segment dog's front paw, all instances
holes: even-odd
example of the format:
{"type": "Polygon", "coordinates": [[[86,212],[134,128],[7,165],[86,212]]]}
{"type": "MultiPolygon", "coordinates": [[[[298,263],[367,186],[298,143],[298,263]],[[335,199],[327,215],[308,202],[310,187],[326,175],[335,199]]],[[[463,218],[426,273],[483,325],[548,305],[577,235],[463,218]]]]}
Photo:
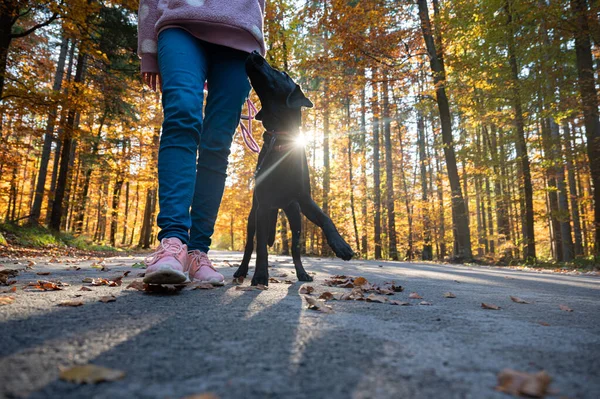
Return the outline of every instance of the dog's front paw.
{"type": "Polygon", "coordinates": [[[351,247],[340,237],[334,239],[329,243],[336,256],[346,261],[350,260],[355,254],[351,247]]]}
{"type": "Polygon", "coordinates": [[[298,282],[299,281],[308,282],[312,282],[314,278],[307,273],[305,272],[302,273],[297,273],[298,282]]]}
{"type": "Polygon", "coordinates": [[[236,270],[236,271],[233,276],[235,278],[243,278],[247,277],[248,271],[248,267],[246,266],[245,268],[241,266],[236,270]]]}
{"type": "Polygon", "coordinates": [[[269,278],[268,274],[263,274],[255,273],[251,281],[251,285],[254,286],[261,285],[268,286],[269,278]]]}

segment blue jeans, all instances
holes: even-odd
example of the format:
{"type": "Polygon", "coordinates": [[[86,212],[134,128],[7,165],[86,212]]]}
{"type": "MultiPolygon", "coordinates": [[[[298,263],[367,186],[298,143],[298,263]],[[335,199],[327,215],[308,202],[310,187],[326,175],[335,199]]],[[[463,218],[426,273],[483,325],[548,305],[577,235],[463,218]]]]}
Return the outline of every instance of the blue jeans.
{"type": "Polygon", "coordinates": [[[189,250],[197,249],[208,252],[224,188],[232,138],[239,123],[243,104],[248,96],[250,88],[244,65],[248,53],[201,41],[182,29],[170,28],[160,33],[158,39],[158,60],[162,83],[162,99],[164,115],[158,160],[159,199],[160,211],[156,221],[160,229],[158,239],[176,237],[188,245],[189,250]],[[206,80],[209,88],[203,119],[204,84],[206,80]]]}

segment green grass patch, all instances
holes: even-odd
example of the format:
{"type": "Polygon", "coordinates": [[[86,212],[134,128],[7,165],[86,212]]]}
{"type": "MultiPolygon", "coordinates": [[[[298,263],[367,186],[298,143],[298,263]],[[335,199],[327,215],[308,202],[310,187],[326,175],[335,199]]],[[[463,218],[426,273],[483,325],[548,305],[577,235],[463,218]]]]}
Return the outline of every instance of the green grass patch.
{"type": "Polygon", "coordinates": [[[12,245],[33,248],[65,247],[69,247],[87,251],[115,252],[121,250],[108,245],[94,243],[92,239],[84,235],[76,236],[70,233],[56,233],[44,227],[38,226],[19,226],[8,223],[0,224],[0,235],[12,245]]]}

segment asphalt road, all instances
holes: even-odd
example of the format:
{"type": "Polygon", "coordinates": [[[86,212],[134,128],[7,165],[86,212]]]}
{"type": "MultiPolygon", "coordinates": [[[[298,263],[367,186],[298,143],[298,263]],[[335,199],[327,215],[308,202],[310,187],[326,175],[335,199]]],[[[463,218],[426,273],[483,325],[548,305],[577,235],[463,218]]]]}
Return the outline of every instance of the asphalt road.
{"type": "MultiPolygon", "coordinates": [[[[239,262],[241,253],[215,252],[211,255],[228,282],[222,289],[182,291],[176,294],[150,294],[125,288],[142,270],[130,266],[143,258],[121,257],[105,259],[106,272],[90,267],[95,260],[61,258],[59,263],[47,263],[48,258],[34,259],[37,264],[25,270],[28,260],[0,260],[1,268],[25,269],[16,278],[17,292],[0,294],[14,297],[14,302],[0,307],[0,397],[67,398],[178,398],[209,392],[222,398],[508,398],[506,394],[494,391],[497,375],[504,367],[529,372],[544,370],[554,379],[551,386],[557,398],[600,398],[600,277],[547,274],[491,268],[393,262],[359,261],[344,262],[331,259],[304,259],[307,271],[316,272],[314,297],[325,291],[346,292],[350,289],[325,287],[322,281],[336,274],[361,276],[375,283],[394,280],[406,289],[388,298],[412,303],[411,307],[361,301],[330,301],[334,314],[309,310],[298,292],[301,284],[272,283],[267,291],[242,291],[229,284],[235,268],[227,265],[239,262]],[[117,381],[83,385],[59,380],[59,368],[90,363],[124,371],[125,377],[117,381]],[[120,287],[91,287],[92,291],[80,291],[84,277],[114,277],[131,270],[120,287]],[[58,280],[71,284],[60,291],[24,291],[22,286],[37,279],[58,280]],[[84,306],[66,307],[57,305],[65,300],[82,300],[84,306]],[[416,292],[432,305],[418,305],[422,300],[409,299],[410,292],[416,292]],[[501,306],[501,310],[483,310],[481,302],[501,306]],[[511,294],[532,303],[526,305],[512,302],[511,294]],[[99,297],[113,294],[115,302],[101,303],[99,297]],[[457,298],[444,298],[444,292],[453,292],[457,298]],[[558,305],[567,305],[573,312],[562,311],[558,305]],[[43,277],[37,272],[52,272],[43,277]]],[[[271,256],[271,275],[295,278],[290,257],[271,256]]]]}

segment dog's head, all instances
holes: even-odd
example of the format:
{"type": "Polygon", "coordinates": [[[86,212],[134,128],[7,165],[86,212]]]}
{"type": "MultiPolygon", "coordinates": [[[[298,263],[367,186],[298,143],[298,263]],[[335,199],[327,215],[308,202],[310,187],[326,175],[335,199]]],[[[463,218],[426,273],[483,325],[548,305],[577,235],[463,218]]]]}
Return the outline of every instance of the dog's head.
{"type": "Polygon", "coordinates": [[[297,130],[301,123],[301,107],[313,107],[312,103],[304,94],[299,85],[295,83],[289,75],[270,66],[266,60],[256,52],[254,52],[248,56],[245,65],[246,71],[251,83],[261,102],[262,107],[256,116],[256,119],[262,121],[264,126],[268,130],[297,130]]]}

